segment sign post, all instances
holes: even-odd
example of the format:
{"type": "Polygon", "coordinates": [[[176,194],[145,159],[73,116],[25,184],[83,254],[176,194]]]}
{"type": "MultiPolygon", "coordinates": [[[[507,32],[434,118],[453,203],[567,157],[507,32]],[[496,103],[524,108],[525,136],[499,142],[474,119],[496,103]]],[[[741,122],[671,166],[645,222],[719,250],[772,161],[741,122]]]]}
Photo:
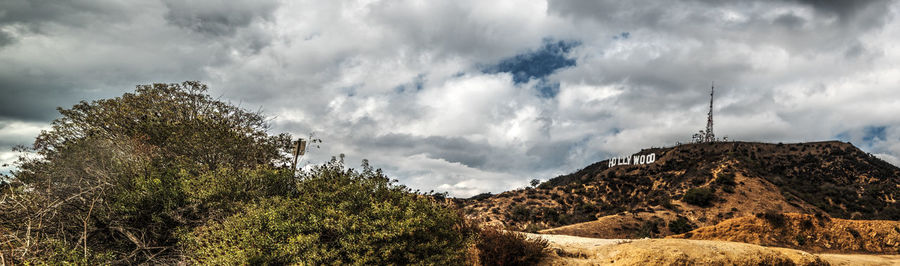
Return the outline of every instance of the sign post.
{"type": "Polygon", "coordinates": [[[299,138],[295,143],[294,147],[293,152],[294,159],[292,165],[292,171],[296,173],[297,162],[298,164],[298,158],[304,155],[305,153],[306,148],[307,144],[307,141],[302,138],[299,138]]]}

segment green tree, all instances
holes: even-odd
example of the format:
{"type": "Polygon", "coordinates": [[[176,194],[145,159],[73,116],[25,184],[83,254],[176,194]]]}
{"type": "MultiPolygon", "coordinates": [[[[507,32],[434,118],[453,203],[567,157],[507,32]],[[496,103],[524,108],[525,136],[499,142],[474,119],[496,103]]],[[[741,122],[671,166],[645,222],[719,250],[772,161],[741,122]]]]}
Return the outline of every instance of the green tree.
{"type": "Polygon", "coordinates": [[[532,179],[530,182],[531,187],[536,188],[541,184],[539,183],[541,183],[539,179],[532,179]]]}
{"type": "Polygon", "coordinates": [[[59,260],[58,254],[78,254],[82,263],[92,264],[103,258],[125,259],[116,262],[166,262],[159,260],[178,256],[172,246],[178,241],[175,232],[201,224],[211,216],[229,211],[214,202],[241,200],[262,195],[290,195],[291,175],[276,171],[288,163],[287,152],[291,137],[285,134],[270,136],[266,117],[212,98],[206,94],[207,87],[199,82],[186,82],[178,84],[139,85],[135,92],[114,98],[80,103],[69,109],[58,108],[61,117],[53,121],[50,129],[42,132],[30,148],[18,149],[34,156],[22,156],[2,194],[4,203],[0,208],[0,229],[12,243],[3,249],[6,258],[21,261],[59,260]],[[238,176],[268,180],[251,187],[234,184],[238,176]]]}

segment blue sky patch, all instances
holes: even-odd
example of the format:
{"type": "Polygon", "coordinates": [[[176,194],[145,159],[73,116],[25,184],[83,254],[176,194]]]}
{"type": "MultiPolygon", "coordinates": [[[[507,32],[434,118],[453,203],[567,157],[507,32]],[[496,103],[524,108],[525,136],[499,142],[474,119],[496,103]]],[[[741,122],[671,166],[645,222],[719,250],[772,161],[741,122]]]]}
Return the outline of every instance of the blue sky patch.
{"type": "Polygon", "coordinates": [[[835,136],[836,139],[841,141],[844,142],[851,142],[852,140],[848,132],[845,131],[840,133],[835,136]]]}
{"type": "Polygon", "coordinates": [[[886,139],[886,135],[885,131],[887,126],[868,126],[863,129],[863,135],[862,140],[866,143],[870,143],[877,140],[882,140],[882,141],[886,139]]]}
{"type": "Polygon", "coordinates": [[[537,50],[519,54],[513,57],[501,60],[497,65],[489,66],[482,71],[485,73],[499,73],[504,72],[511,73],[515,84],[527,83],[532,79],[538,79],[542,81],[538,86],[539,93],[545,97],[554,97],[558,92],[559,84],[547,82],[545,78],[557,70],[576,65],[576,60],[567,57],[570,51],[581,44],[577,41],[554,41],[549,39],[545,39],[542,46],[537,50]]]}
{"type": "Polygon", "coordinates": [[[402,84],[395,87],[394,86],[394,91],[397,93],[402,93],[406,92],[407,89],[415,89],[415,91],[421,91],[424,87],[425,81],[426,81],[424,73],[420,73],[413,79],[411,83],[407,84],[402,84]]]}
{"type": "Polygon", "coordinates": [[[836,135],[835,138],[841,141],[847,142],[860,141],[859,145],[866,147],[871,147],[873,144],[873,142],[886,140],[886,126],[867,126],[861,129],[858,129],[847,131],[842,132],[836,135]]]}
{"type": "Polygon", "coordinates": [[[541,96],[545,98],[554,98],[559,92],[560,85],[559,82],[550,82],[545,79],[541,79],[539,83],[538,83],[536,87],[541,96]]]}

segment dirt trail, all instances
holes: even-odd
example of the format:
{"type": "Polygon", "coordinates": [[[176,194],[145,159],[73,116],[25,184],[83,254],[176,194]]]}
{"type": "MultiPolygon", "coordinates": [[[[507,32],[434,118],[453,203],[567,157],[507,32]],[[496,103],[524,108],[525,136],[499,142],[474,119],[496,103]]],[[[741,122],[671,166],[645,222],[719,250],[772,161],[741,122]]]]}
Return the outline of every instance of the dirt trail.
{"type": "Polygon", "coordinates": [[[600,239],[559,235],[527,234],[531,237],[540,237],[548,240],[553,254],[542,264],[547,265],[692,265],[700,264],[705,265],[820,265],[900,265],[900,255],[860,255],[838,254],[813,254],[798,250],[784,248],[766,247],[751,244],[722,241],[676,239],[638,239],[634,240],[616,239],[600,239]]]}

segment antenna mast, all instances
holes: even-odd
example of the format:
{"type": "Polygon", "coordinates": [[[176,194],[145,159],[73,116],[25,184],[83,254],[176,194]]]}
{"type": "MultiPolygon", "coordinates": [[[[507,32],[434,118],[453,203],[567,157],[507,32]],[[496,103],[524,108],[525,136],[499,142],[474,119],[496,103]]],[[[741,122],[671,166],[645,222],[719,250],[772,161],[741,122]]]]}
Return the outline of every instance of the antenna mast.
{"type": "Polygon", "coordinates": [[[711,85],[710,100],[710,104],[706,129],[705,135],[704,142],[712,142],[716,141],[715,136],[713,132],[713,110],[714,88],[714,81],[711,85]]]}

